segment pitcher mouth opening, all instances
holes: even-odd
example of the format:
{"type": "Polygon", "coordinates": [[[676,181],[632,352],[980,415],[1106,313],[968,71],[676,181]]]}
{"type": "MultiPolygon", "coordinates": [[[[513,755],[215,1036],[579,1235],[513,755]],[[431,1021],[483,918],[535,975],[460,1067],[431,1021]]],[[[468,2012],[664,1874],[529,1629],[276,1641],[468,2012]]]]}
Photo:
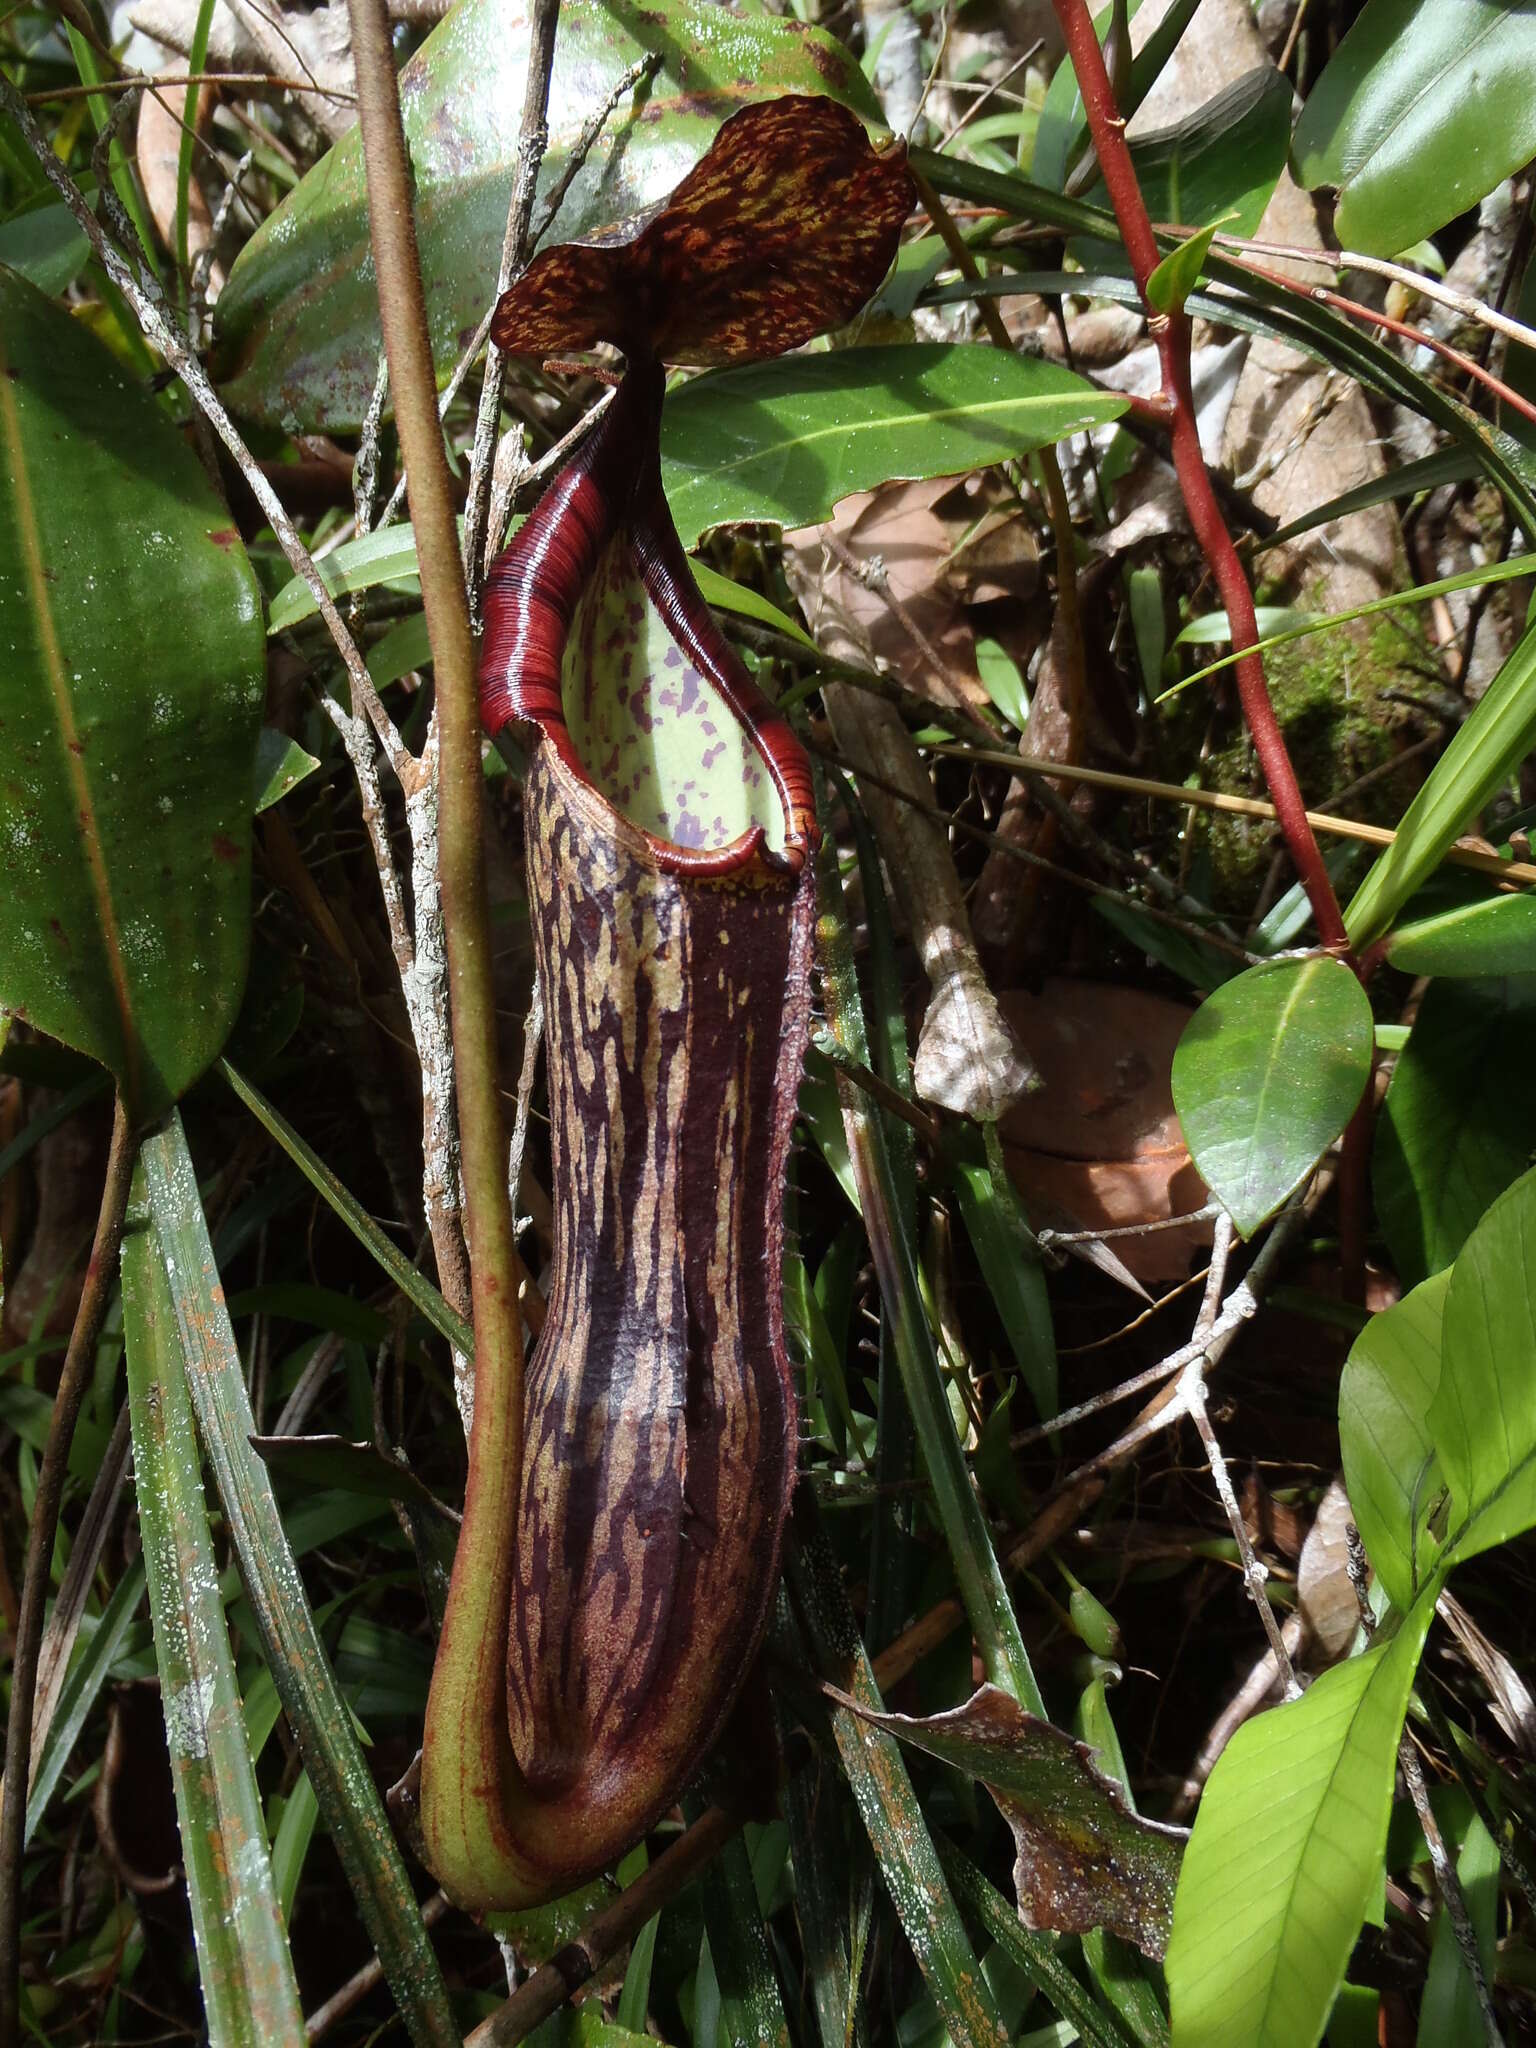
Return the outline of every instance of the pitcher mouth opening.
{"type": "Polygon", "coordinates": [[[664,871],[718,877],[751,869],[798,873],[816,839],[809,763],[799,742],[725,641],[694,580],[660,486],[659,434],[663,376],[659,364],[634,363],[586,448],[546,495],[497,564],[487,588],[487,628],[481,663],[481,713],[491,734],[530,725],[547,739],[566,770],[605,804],[664,871]]]}

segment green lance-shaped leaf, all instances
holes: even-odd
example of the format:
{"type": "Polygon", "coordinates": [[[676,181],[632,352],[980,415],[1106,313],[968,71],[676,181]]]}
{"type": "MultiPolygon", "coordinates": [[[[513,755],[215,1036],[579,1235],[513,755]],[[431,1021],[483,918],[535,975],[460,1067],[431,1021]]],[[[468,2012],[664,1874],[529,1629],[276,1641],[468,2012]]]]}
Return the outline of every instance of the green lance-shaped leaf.
{"type": "Polygon", "coordinates": [[[87,331],[14,274],[0,269],[0,646],[8,650],[0,667],[0,1002],[112,1070],[136,1118],[152,1117],[182,1093],[216,1055],[234,1020],[244,984],[248,944],[252,773],[264,674],[259,592],[236,531],[168,414],[87,331]]]}
{"type": "Polygon", "coordinates": [[[1445,1302],[1440,1379],[1429,1412],[1430,1431],[1453,1499],[1445,1547],[1460,1560],[1519,1534],[1536,1523],[1536,1327],[1536,1171],[1523,1176],[1494,1203],[1455,1261],[1445,1302]]]}
{"type": "Polygon", "coordinates": [[[959,473],[1014,457],[1122,415],[1126,404],[1059,366],[977,345],[902,344],[850,349],[722,369],[690,381],[669,402],[663,436],[663,481],[676,524],[689,545],[710,526],[733,521],[769,522],[792,528],[821,521],[840,498],[887,480],[959,473]]]}
{"type": "MultiPolygon", "coordinates": [[[[876,124],[879,112],[854,58],[824,32],[766,15],[744,20],[709,0],[562,0],[549,99],[550,142],[539,181],[542,194],[562,175],[581,130],[636,61],[653,54],[661,66],[613,115],[562,202],[553,230],[565,242],[658,204],[706,151],[722,121],[744,104],[790,93],[830,95],[876,124]]],[[[358,425],[373,389],[380,343],[360,135],[353,129],[300,184],[242,250],[219,302],[214,367],[230,405],[248,415],[290,427],[358,425]]],[[[498,0],[460,0],[405,66],[400,83],[432,346],[440,379],[469,341],[484,313],[505,225],[520,135],[531,7],[498,0]]]]}
{"type": "Polygon", "coordinates": [[[1536,975],[1536,895],[1502,895],[1471,902],[1400,927],[1386,941],[1386,955],[1392,965],[1409,974],[1461,978],[1506,975],[1536,975]]]}
{"type": "Polygon", "coordinates": [[[1341,1377],[1339,1403],[1341,1453],[1350,1506],[1375,1573],[1396,1606],[1406,1613],[1432,1571],[1439,1547],[1427,1527],[1444,1491],[1429,1420],[1440,1377],[1442,1328],[1449,1274],[1441,1274],[1418,1285],[1398,1303],[1372,1317],[1353,1345],[1341,1377]]]}
{"type": "Polygon", "coordinates": [[[1309,95],[1295,132],[1291,151],[1298,180],[1307,187],[1339,187],[1335,226],[1340,245],[1385,257],[1409,248],[1472,206],[1536,153],[1536,106],[1529,87],[1536,56],[1536,18],[1528,7],[1503,0],[1369,0],[1309,95]]]}
{"type": "Polygon", "coordinates": [[[250,1445],[254,1421],[191,1159],[178,1115],[145,1140],[141,1155],[149,1202],[201,1437],[223,1506],[228,1534],[260,1634],[267,1667],[295,1736],[321,1812],[416,2048],[457,2048],[461,2038],[405,1865],[322,1642],[265,1465],[250,1445]]]}
{"type": "Polygon", "coordinates": [[[1324,1673],[1302,1697],[1246,1722],[1222,1754],[1205,1790],[1181,1870],[1166,1961],[1175,2048],[1316,2048],[1381,1869],[1402,1721],[1438,1588],[1431,1584],[1392,1639],[1324,1673]]]}
{"type": "Polygon", "coordinates": [[[158,1242],[146,1211],[141,1168],[122,1251],[125,1327],[136,1489],[170,1758],[209,2036],[215,2048],[283,2048],[304,2041],[303,2019],[275,1886],[209,1533],[187,1384],[187,1365],[158,1242]]]}
{"type": "Polygon", "coordinates": [[[1536,1024],[1536,973],[1506,977],[1432,982],[1396,1064],[1378,1124],[1373,1159],[1373,1187],[1378,1214],[1400,1276],[1410,1285],[1452,1263],[1491,1202],[1524,1171],[1536,1149],[1536,1068],[1530,1058],[1531,1030],[1536,1024]]]}
{"type": "Polygon", "coordinates": [[[949,1712],[921,1718],[874,1711],[845,1696],[841,1704],[897,1738],[948,1762],[986,1785],[1013,1832],[1017,1851],[1016,1886],[1022,1920],[1031,1929],[1078,1933],[1106,1926],[1157,1959],[1164,1951],[1186,1831],[1143,1819],[1132,1810],[1122,1790],[1098,1768],[1087,1745],[1023,1709],[1007,1694],[989,1685],[949,1712]]]}
{"type": "Polygon", "coordinates": [[[1352,943],[1358,946],[1378,936],[1437,866],[1447,850],[1514,771],[1536,741],[1536,628],[1529,629],[1466,719],[1409,806],[1392,845],[1377,859],[1347,909],[1346,924],[1352,943]]]}
{"type": "Polygon", "coordinates": [[[1370,1005],[1355,976],[1340,961],[1321,957],[1263,965],[1246,971],[1212,993],[1189,1021],[1173,1058],[1172,1090],[1185,1140],[1205,1182],[1247,1237],[1288,1198],[1349,1121],[1370,1073],[1374,1029],[1370,1005]]]}

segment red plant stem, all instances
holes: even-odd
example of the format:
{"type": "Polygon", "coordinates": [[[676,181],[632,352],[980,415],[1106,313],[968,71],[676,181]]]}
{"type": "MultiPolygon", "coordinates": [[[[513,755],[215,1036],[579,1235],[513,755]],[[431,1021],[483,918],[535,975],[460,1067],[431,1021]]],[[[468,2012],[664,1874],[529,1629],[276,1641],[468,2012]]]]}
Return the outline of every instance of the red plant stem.
{"type": "Polygon", "coordinates": [[[1144,305],[1161,364],[1163,393],[1173,408],[1169,430],[1175,471],[1193,531],[1207,561],[1229,619],[1234,651],[1247,650],[1234,667],[1241,704],[1287,847],[1311,905],[1321,945],[1344,953],[1349,949],[1342,915],[1307,816],[1304,802],[1267,689],[1261,656],[1254,650],[1258,635],[1252,593],[1218,505],[1200,447],[1190,376],[1190,327],[1183,309],[1160,315],[1147,300],[1147,283],[1161,257],[1125,138],[1125,128],[1085,0],[1052,0],[1082,96],[1094,146],[1144,305]]]}

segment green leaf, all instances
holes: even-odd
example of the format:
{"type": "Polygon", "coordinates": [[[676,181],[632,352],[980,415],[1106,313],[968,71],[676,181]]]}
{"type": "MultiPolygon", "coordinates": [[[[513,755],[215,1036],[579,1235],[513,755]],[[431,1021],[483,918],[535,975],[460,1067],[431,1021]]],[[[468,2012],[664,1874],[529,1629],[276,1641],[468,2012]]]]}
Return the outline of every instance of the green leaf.
{"type": "MultiPolygon", "coordinates": [[[[12,214],[0,227],[0,265],[17,272],[50,297],[65,291],[82,272],[91,254],[89,242],[71,213],[50,191],[43,203],[12,214]]],[[[82,187],[95,184],[93,180],[81,180],[82,187]]]]}
{"type": "MultiPolygon", "coordinates": [[[[419,590],[416,542],[413,526],[402,522],[364,534],[334,549],[315,564],[327,592],[335,598],[386,585],[411,593],[419,590]]],[[[268,634],[290,629],[318,611],[316,600],[306,580],[295,576],[279,590],[269,606],[268,634]]],[[[462,538],[463,521],[458,522],[462,538]]]]}
{"type": "Polygon", "coordinates": [[[0,674],[0,1004],[106,1065],[119,1079],[136,1118],[153,1117],[192,1083],[217,1052],[235,1018],[244,984],[249,936],[251,767],[265,676],[257,586],[237,534],[189,448],[152,396],[87,331],[14,274],[0,270],[0,646],[8,650],[0,674]]]}
{"type": "Polygon", "coordinates": [[[1438,1547],[1428,1534],[1427,1523],[1443,1489],[1428,1420],[1440,1376],[1442,1324],[1449,1276],[1443,1273],[1421,1283],[1396,1304],[1372,1317],[1352,1346],[1339,1386],[1339,1426],[1343,1469],[1351,1510],[1375,1573],[1395,1605],[1406,1614],[1427,1578],[1438,1547]]]}
{"type": "Polygon", "coordinates": [[[1349,1122],[1370,1073],[1373,1028],[1370,1004],[1355,976],[1338,960],[1319,957],[1277,962],[1248,969],[1210,994],[1183,1031],[1172,1065],[1172,1091],[1184,1137],[1202,1177],[1244,1236],[1250,1236],[1291,1194],[1349,1122]]]}
{"type": "Polygon", "coordinates": [[[254,781],[254,812],[258,814],[278,802],[320,766],[319,760],[287,735],[272,728],[263,728],[258,745],[254,781]]]}
{"type": "Polygon", "coordinates": [[[29,1843],[50,1802],[69,1757],[115,1661],[144,1596],[145,1578],[142,1560],[127,1568],[108,1600],[88,1641],[77,1650],[59,1695],[58,1704],[33,1773],[25,1825],[25,1843],[29,1843]]]}
{"type": "Polygon", "coordinates": [[[1445,1306],[1440,1380],[1429,1414],[1431,1433],[1454,1501],[1446,1549],[1460,1561],[1519,1534],[1536,1523],[1536,1405],[1530,1394],[1536,1379],[1536,1171],[1522,1177],[1494,1203],[1461,1252],[1452,1271],[1445,1306]]]}
{"type": "Polygon", "coordinates": [[[1536,975],[1536,896],[1505,896],[1475,901],[1398,928],[1387,940],[1386,955],[1392,965],[1409,974],[1451,977],[1536,975]]]}
{"type": "Polygon", "coordinates": [[[459,2048],[461,2038],[403,1859],[316,1625],[265,1466],[249,1445],[255,1424],[180,1117],[174,1114],[145,1141],[141,1155],[148,1195],[201,1436],[223,1506],[227,1532],[261,1638],[263,1653],[357,1904],[414,2043],[420,2048],[459,2048]]]}
{"type": "MultiPolygon", "coordinates": [[[[1030,174],[1042,185],[1060,193],[1069,169],[1075,166],[1087,141],[1086,117],[1071,60],[1066,58],[1056,67],[1041,110],[1030,174]]],[[[1132,61],[1129,87],[1120,98],[1120,111],[1128,121],[1151,90],[1196,11],[1200,0],[1172,0],[1132,61]]],[[[1102,44],[1113,19],[1113,8],[1108,5],[1096,11],[1093,24],[1102,44]]],[[[1141,0],[1129,0],[1128,20],[1135,20],[1141,0]]]]}
{"type": "Polygon", "coordinates": [[[1229,214],[1197,231],[1159,262],[1147,280],[1146,295],[1148,302],[1156,311],[1166,314],[1182,310],[1189,296],[1200,284],[1207,256],[1215,234],[1235,217],[1229,214]]]}
{"type": "Polygon", "coordinates": [[[1346,926],[1352,943],[1358,947],[1379,935],[1438,864],[1443,855],[1536,743],[1536,629],[1528,630],[1483,696],[1479,699],[1408,808],[1393,843],[1374,864],[1346,911],[1346,926]]]}
{"type": "Polygon", "coordinates": [[[767,626],[809,650],[816,651],[815,643],[799,624],[759,593],[720,574],[701,561],[693,560],[689,566],[701,593],[710,605],[767,626]]]}
{"type": "Polygon", "coordinates": [[[821,521],[840,498],[884,481],[957,473],[1010,458],[1122,414],[1126,401],[1097,391],[1073,373],[1038,359],[1006,355],[985,345],[902,344],[798,356],[705,373],[668,397],[662,424],[663,481],[670,508],[686,546],[708,528],[730,521],[764,521],[791,528],[821,521]]]}
{"type": "MultiPolygon", "coordinates": [[[[1176,126],[1144,134],[1132,142],[1131,155],[1151,219],[1189,228],[1228,224],[1230,233],[1253,235],[1284,169],[1291,128],[1292,88],[1274,66],[1265,63],[1235,79],[1176,126]]],[[[1091,203],[1105,204],[1105,187],[1101,177],[1088,193],[1091,203]]],[[[1105,244],[1082,252],[1091,260],[1106,255],[1105,244]]],[[[1116,246],[1109,262],[1122,266],[1126,259],[1116,246]]]]}
{"type": "Polygon", "coordinates": [[[140,1168],[122,1252],[124,1315],[136,1489],[169,1751],[209,2038],[215,2048],[303,2042],[303,2018],[273,1876],[223,1609],[204,1500],[183,1351],[160,1250],[144,1209],[144,1173],[140,1168]]]}
{"type": "Polygon", "coordinates": [[[1038,1416],[1048,1422],[1058,1411],[1058,1360],[1042,1259],[1021,1202],[1008,1174],[994,1124],[985,1130],[987,1157],[984,1165],[955,1146],[951,1153],[951,1180],[967,1232],[1038,1416]]]}
{"type": "Polygon", "coordinates": [[[1396,1064],[1377,1129],[1372,1182],[1378,1213],[1399,1274],[1410,1284],[1451,1264],[1490,1203],[1524,1171],[1536,1150],[1536,1072],[1530,1058],[1531,1032],[1536,1023],[1536,975],[1497,980],[1431,983],[1406,1046],[1396,1064]]]}
{"type": "Polygon", "coordinates": [[[1393,1639],[1325,1672],[1301,1698],[1255,1717],[1238,1731],[1220,1758],[1204,1793],[1183,1862],[1166,1962],[1175,2048],[1316,2048],[1381,1871],[1402,1720],[1436,1596],[1433,1587],[1419,1600],[1393,1639]]]}
{"type": "MultiPolygon", "coordinates": [[[[660,202],[704,153],[722,120],[744,103],[791,92],[831,95],[874,124],[880,115],[854,59],[829,34],[768,16],[742,19],[708,0],[563,0],[549,98],[550,140],[539,179],[543,195],[563,172],[578,134],[632,63],[652,52],[663,60],[655,77],[619,106],[560,207],[548,240],[568,241],[660,202]]],[[[217,308],[214,372],[235,410],[285,428],[358,426],[373,389],[380,343],[360,134],[355,128],[316,166],[253,236],[236,261],[217,308]]],[[[441,382],[489,307],[513,178],[525,85],[529,13],[494,0],[460,0],[404,67],[400,84],[434,359],[441,382]]]]}
{"type": "Polygon", "coordinates": [[[1295,133],[1292,155],[1296,176],[1304,186],[1340,188],[1334,228],[1341,246],[1381,256],[1396,255],[1471,207],[1536,154],[1536,104],[1529,87],[1536,60],[1536,18],[1528,7],[1503,0],[1369,0],[1310,93],[1295,133]]]}

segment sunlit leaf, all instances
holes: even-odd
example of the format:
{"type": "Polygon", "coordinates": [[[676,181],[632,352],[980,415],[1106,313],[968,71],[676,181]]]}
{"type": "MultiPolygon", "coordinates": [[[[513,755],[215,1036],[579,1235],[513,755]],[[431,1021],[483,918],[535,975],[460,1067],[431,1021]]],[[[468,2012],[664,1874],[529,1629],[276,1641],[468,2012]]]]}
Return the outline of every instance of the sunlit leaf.
{"type": "Polygon", "coordinates": [[[1340,188],[1334,228],[1341,246],[1387,257],[1404,250],[1466,211],[1536,154],[1536,107],[1529,89],[1536,53],[1536,19],[1526,7],[1501,0],[1368,0],[1308,95],[1292,144],[1296,176],[1304,186],[1340,188]]]}
{"type": "Polygon", "coordinates": [[[1379,1875],[1391,1804],[1400,1729],[1436,1594],[1431,1587],[1391,1640],[1323,1673],[1301,1698],[1249,1719],[1224,1750],[1205,1789],[1181,1871],[1166,1965],[1177,2048],[1316,2048],[1379,1875]]]}
{"type": "Polygon", "coordinates": [[[1388,939],[1385,952],[1392,965],[1409,974],[1451,977],[1536,975],[1536,895],[1502,895],[1475,901],[1398,928],[1388,939]]]}
{"type": "Polygon", "coordinates": [[[1394,1603],[1406,1613],[1426,1578],[1438,1548],[1426,1527],[1442,1488],[1428,1419],[1440,1375],[1442,1321],[1449,1275],[1439,1275],[1418,1285],[1398,1303],[1372,1317],[1352,1347],[1339,1384],[1339,1424],[1342,1460],[1351,1510],[1373,1568],[1394,1603]]]}

